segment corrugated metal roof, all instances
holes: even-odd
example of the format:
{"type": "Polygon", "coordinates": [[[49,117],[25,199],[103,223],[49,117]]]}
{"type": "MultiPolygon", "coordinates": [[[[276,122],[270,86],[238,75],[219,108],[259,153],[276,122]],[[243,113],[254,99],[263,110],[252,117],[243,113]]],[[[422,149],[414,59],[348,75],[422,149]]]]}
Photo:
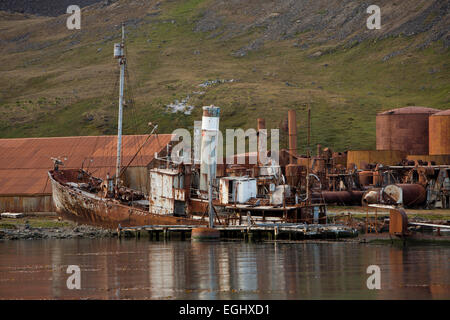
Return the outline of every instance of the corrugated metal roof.
{"type": "MultiPolygon", "coordinates": [[[[59,157],[64,163],[64,168],[80,168],[84,160],[84,168],[88,168],[96,176],[103,178],[107,172],[115,174],[117,136],[81,136],[75,137],[29,138],[5,139],[0,139],[0,195],[37,194],[51,194],[51,189],[47,179],[47,171],[53,168],[51,157],[59,157]]],[[[149,139],[130,166],[145,166],[153,159],[155,152],[161,152],[171,140],[172,134],[161,134],[150,137],[149,139]]],[[[148,136],[144,135],[125,135],[123,141],[122,165],[127,165],[148,136]]]]}
{"type": "Polygon", "coordinates": [[[434,114],[431,116],[443,116],[450,115],[450,109],[447,109],[449,110],[445,110],[434,114]]]}
{"type": "Polygon", "coordinates": [[[379,113],[379,115],[400,114],[426,114],[426,113],[430,114],[435,113],[440,111],[441,110],[426,107],[418,106],[407,106],[409,107],[397,108],[399,109],[394,109],[379,113]]]}

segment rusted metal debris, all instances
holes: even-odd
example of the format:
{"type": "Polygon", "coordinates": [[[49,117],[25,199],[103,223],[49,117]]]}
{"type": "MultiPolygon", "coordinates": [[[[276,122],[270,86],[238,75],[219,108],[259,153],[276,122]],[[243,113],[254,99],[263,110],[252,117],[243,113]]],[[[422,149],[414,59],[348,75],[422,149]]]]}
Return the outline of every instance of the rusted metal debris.
{"type": "MultiPolygon", "coordinates": [[[[212,208],[218,226],[252,224],[283,223],[327,224],[326,204],[350,205],[369,204],[373,203],[394,205],[399,207],[418,206],[449,206],[450,184],[450,165],[436,165],[429,162],[403,160],[388,166],[381,162],[371,163],[369,157],[367,162],[358,162],[360,167],[347,161],[347,154],[334,152],[329,148],[318,146],[316,155],[304,156],[297,153],[295,111],[290,110],[288,118],[289,150],[281,150],[279,163],[261,164],[258,157],[255,164],[250,163],[251,154],[234,155],[234,161],[243,156],[246,161],[241,164],[216,165],[212,185],[212,208]]],[[[95,178],[84,170],[64,169],[50,171],[49,175],[53,191],[53,198],[58,211],[67,214],[72,214],[96,223],[126,226],[178,224],[191,225],[207,225],[209,209],[204,168],[201,163],[187,164],[174,163],[169,156],[172,144],[168,143],[148,164],[149,193],[138,191],[123,185],[111,187],[108,181],[95,178]]],[[[204,121],[209,122],[202,128],[214,130],[218,128],[218,111],[209,107],[204,110],[204,121]]],[[[259,134],[265,126],[265,120],[260,118],[257,122],[259,134]]]]}

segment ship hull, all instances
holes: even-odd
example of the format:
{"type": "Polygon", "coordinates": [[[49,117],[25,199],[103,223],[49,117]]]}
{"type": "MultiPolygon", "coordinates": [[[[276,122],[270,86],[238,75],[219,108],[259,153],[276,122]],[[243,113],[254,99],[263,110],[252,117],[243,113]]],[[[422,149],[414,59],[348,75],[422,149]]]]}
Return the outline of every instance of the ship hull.
{"type": "Polygon", "coordinates": [[[119,227],[153,225],[207,225],[206,221],[202,220],[151,213],[142,209],[121,204],[117,200],[105,198],[77,189],[71,187],[60,181],[55,178],[52,172],[49,172],[49,179],[51,183],[52,191],[52,198],[57,214],[62,217],[79,222],[115,229],[119,227]]]}

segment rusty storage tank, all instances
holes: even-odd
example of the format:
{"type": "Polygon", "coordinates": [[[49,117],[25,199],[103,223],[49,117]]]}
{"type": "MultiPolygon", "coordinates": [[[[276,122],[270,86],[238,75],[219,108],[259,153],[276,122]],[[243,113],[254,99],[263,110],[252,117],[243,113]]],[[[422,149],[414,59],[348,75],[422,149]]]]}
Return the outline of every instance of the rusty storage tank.
{"type": "Polygon", "coordinates": [[[377,150],[398,150],[407,152],[409,154],[428,154],[429,150],[429,116],[440,111],[440,110],[424,107],[412,106],[386,111],[378,114],[376,118],[376,146],[377,150]]]}
{"type": "Polygon", "coordinates": [[[422,204],[426,201],[427,197],[426,188],[419,184],[393,184],[385,187],[382,191],[382,196],[385,203],[390,204],[401,204],[407,207],[412,207],[417,206],[422,204]]]}
{"type": "Polygon", "coordinates": [[[429,155],[450,155],[450,109],[433,114],[429,119],[429,155]]]}

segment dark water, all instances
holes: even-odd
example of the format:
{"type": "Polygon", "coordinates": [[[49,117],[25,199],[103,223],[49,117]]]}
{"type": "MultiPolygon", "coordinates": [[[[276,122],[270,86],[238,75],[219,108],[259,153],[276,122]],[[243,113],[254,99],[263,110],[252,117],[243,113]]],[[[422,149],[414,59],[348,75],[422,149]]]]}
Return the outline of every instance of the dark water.
{"type": "Polygon", "coordinates": [[[450,299],[450,248],[443,246],[414,246],[402,248],[385,245],[376,246],[353,243],[261,243],[227,242],[205,243],[185,241],[153,242],[146,240],[125,240],[111,239],[93,240],[82,239],[74,240],[9,241],[0,243],[0,299],[214,299],[450,299]],[[365,272],[369,265],[379,265],[381,272],[381,290],[368,290],[366,283],[369,274],[365,272]],[[68,290],[66,283],[69,276],[66,272],[68,265],[79,265],[81,272],[81,290],[68,290]]]}

